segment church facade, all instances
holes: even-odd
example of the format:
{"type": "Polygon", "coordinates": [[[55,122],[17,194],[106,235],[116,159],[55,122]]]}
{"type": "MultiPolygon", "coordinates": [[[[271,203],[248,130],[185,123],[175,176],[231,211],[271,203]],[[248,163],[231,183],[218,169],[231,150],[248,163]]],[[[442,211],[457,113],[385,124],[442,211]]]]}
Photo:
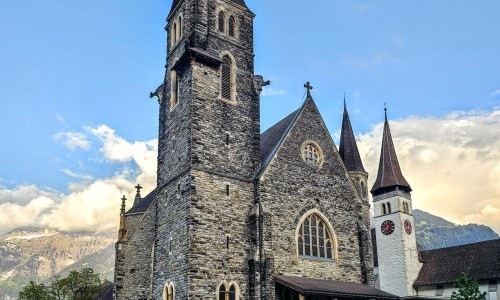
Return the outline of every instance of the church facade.
{"type": "MultiPolygon", "coordinates": [[[[125,197],[123,201],[115,271],[116,299],[301,299],[306,296],[290,286],[295,278],[323,279],[358,284],[351,292],[367,287],[369,291],[357,291],[372,296],[376,294],[393,296],[370,287],[374,285],[373,264],[368,197],[366,183],[368,174],[364,170],[348,170],[323,121],[310,92],[312,87],[307,83],[307,97],[302,106],[262,134],[260,130],[259,94],[266,83],[262,77],[254,74],[253,31],[253,14],[242,0],[175,0],[167,20],[168,41],[165,82],[151,95],[157,97],[160,105],[159,142],[157,188],[142,199],[139,185],[133,208],[125,212],[125,197]]],[[[351,141],[340,146],[348,158],[355,154],[360,162],[350,124],[346,124],[350,129],[351,141]]]]}
{"type": "Polygon", "coordinates": [[[254,73],[253,28],[254,15],[243,0],[174,0],[167,21],[166,29],[168,33],[165,81],[151,96],[159,100],[159,114],[157,187],[145,197],[141,197],[139,184],[133,206],[125,211],[126,198],[122,198],[119,235],[117,243],[113,299],[212,299],[225,300],[248,299],[397,299],[401,296],[415,295],[413,284],[422,264],[418,257],[411,206],[411,189],[400,171],[386,116],[380,164],[375,185],[371,190],[374,200],[374,227],[382,231],[373,241],[367,183],[368,175],[362,164],[345,104],[340,143],[338,151],[311,94],[312,86],[306,83],[307,97],[299,108],[261,134],[260,129],[260,92],[269,82],[254,73]],[[379,252],[400,253],[397,263],[378,258],[377,277],[374,271],[374,244],[379,252]]]}

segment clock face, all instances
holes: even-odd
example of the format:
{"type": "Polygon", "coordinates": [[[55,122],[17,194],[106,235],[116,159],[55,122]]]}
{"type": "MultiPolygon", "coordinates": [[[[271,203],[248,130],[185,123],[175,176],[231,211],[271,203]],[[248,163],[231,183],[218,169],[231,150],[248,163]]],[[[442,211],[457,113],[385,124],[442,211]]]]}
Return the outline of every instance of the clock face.
{"type": "Polygon", "coordinates": [[[412,232],[412,226],[410,221],[409,220],[405,220],[404,225],[405,232],[408,234],[411,234],[412,232]]]}
{"type": "Polygon", "coordinates": [[[389,235],[393,233],[395,228],[395,226],[394,222],[390,220],[387,220],[383,222],[381,226],[381,232],[385,235],[389,235]]]}

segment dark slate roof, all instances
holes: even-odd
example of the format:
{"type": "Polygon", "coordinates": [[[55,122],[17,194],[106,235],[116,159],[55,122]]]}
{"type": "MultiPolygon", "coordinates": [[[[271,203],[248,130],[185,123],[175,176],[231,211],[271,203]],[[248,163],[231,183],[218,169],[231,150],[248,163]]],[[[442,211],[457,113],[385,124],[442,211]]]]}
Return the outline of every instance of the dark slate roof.
{"type": "Polygon", "coordinates": [[[297,291],[302,294],[324,295],[342,297],[375,299],[401,299],[397,296],[364,284],[359,283],[310,278],[280,275],[274,275],[275,281],[292,289],[297,291]]]}
{"type": "Polygon", "coordinates": [[[500,239],[493,240],[439,249],[424,251],[422,253],[423,265],[415,282],[415,286],[431,285],[451,283],[460,276],[463,271],[467,276],[477,280],[486,279],[500,279],[500,239]]]}
{"type": "Polygon", "coordinates": [[[159,190],[160,189],[156,188],[145,197],[139,201],[139,202],[126,212],[126,214],[139,213],[145,212],[148,209],[155,198],[159,190]]]}
{"type": "Polygon", "coordinates": [[[113,300],[113,295],[114,283],[109,283],[103,291],[93,299],[96,300],[113,300]]]}
{"type": "Polygon", "coordinates": [[[344,100],[344,108],[340,141],[339,149],[339,153],[348,171],[353,171],[366,172],[364,168],[362,163],[353,131],[348,113],[346,108],[345,99],[344,100]]]}
{"type": "Polygon", "coordinates": [[[285,137],[295,118],[299,110],[296,110],[281,120],[277,123],[261,134],[260,139],[260,148],[261,162],[263,167],[267,165],[272,158],[275,153],[276,148],[279,147],[280,141],[285,137]]]}
{"type": "Polygon", "coordinates": [[[399,164],[394,146],[386,113],[385,119],[379,166],[376,180],[370,192],[375,196],[395,189],[399,189],[405,192],[411,192],[411,187],[404,177],[399,164]]]}

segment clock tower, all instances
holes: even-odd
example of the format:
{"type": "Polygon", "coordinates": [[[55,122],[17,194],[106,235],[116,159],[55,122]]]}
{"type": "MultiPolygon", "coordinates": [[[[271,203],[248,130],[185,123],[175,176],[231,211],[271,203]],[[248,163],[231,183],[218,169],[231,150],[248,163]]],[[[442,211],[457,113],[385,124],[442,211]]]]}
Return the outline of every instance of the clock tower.
{"type": "Polygon", "coordinates": [[[371,191],[373,197],[374,215],[374,223],[378,256],[378,282],[380,289],[401,296],[409,296],[414,295],[413,284],[422,265],[419,261],[414,226],[414,222],[412,210],[411,187],[404,177],[398,162],[390,130],[386,110],[379,167],[376,181],[371,191]]]}

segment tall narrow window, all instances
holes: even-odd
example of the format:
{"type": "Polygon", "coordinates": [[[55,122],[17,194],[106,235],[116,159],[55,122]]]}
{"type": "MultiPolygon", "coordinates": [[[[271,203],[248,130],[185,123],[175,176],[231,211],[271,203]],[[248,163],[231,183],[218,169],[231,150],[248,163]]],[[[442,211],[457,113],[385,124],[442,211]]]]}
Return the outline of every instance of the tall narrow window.
{"type": "Polygon", "coordinates": [[[174,70],[172,71],[171,72],[171,96],[170,107],[171,109],[178,103],[180,91],[179,77],[177,72],[174,70]]]}
{"type": "Polygon", "coordinates": [[[231,37],[235,37],[235,19],[232,15],[229,19],[228,26],[228,32],[231,37]]]}
{"type": "Polygon", "coordinates": [[[381,205],[382,209],[382,213],[383,215],[387,214],[386,208],[385,204],[383,204],[381,205]]]}
{"type": "Polygon", "coordinates": [[[387,213],[390,214],[391,212],[391,204],[389,203],[387,203],[387,213]]]}
{"type": "Polygon", "coordinates": [[[178,40],[182,37],[183,33],[183,23],[182,16],[179,16],[178,21],[179,26],[178,31],[178,38],[177,38],[178,40]]]}
{"type": "Polygon", "coordinates": [[[174,295],[175,291],[174,290],[174,286],[172,282],[170,282],[166,284],[163,290],[163,295],[162,299],[165,300],[172,300],[174,299],[174,295]]]}
{"type": "Polygon", "coordinates": [[[177,25],[175,22],[172,27],[171,38],[172,44],[171,46],[175,45],[177,41],[177,25]]]}
{"type": "Polygon", "coordinates": [[[234,285],[234,284],[230,286],[229,291],[229,295],[228,295],[229,300],[236,300],[236,289],[234,285]]]}
{"type": "Polygon", "coordinates": [[[223,59],[221,73],[221,95],[224,100],[232,101],[231,100],[232,87],[231,78],[231,73],[232,63],[228,56],[224,56],[223,59]]]}
{"type": "Polygon", "coordinates": [[[220,11],[218,15],[218,31],[221,32],[225,32],[225,16],[224,12],[220,11]]]}
{"type": "Polygon", "coordinates": [[[219,288],[219,295],[218,299],[221,300],[226,300],[226,287],[223,283],[219,288]]]}

